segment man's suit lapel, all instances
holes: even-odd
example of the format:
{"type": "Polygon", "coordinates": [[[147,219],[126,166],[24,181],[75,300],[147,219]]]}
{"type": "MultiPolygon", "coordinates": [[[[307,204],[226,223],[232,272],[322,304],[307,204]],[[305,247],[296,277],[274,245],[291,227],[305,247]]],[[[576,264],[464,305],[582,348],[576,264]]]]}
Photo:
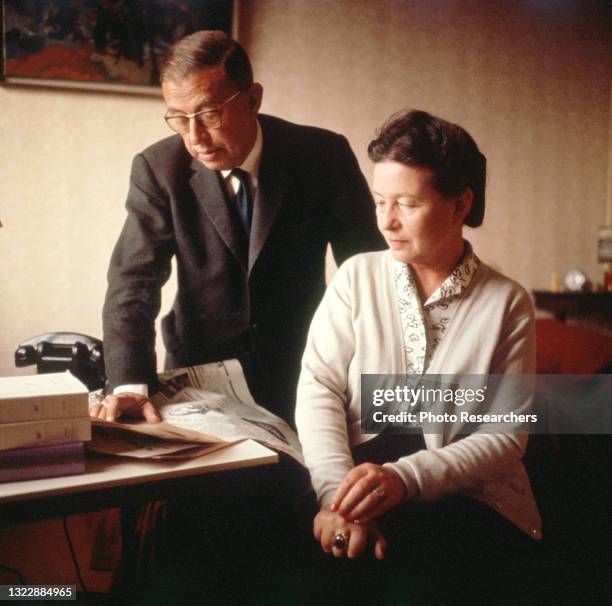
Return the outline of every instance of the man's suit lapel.
{"type": "Polygon", "coordinates": [[[263,144],[257,191],[255,198],[249,248],[248,269],[250,273],[267,239],[271,229],[275,221],[278,210],[286,197],[293,174],[283,153],[284,147],[264,117],[260,117],[263,136],[263,144]]]}
{"type": "Polygon", "coordinates": [[[194,173],[190,181],[191,186],[196,196],[220,237],[241,265],[246,269],[247,265],[247,239],[241,224],[237,224],[237,212],[233,215],[227,202],[226,194],[222,187],[217,173],[206,168],[194,158],[192,165],[194,173]]]}

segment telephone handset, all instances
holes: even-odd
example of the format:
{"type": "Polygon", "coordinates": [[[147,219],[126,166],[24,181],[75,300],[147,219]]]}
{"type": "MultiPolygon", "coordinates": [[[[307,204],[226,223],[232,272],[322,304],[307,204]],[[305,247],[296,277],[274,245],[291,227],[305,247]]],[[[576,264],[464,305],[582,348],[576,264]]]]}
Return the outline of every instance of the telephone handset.
{"type": "Polygon", "coordinates": [[[105,383],[105,378],[102,341],[80,333],[55,332],[42,334],[31,338],[21,343],[15,353],[15,366],[20,367],[36,364],[38,373],[60,372],[68,370],[92,391],[103,387],[105,383]]]}

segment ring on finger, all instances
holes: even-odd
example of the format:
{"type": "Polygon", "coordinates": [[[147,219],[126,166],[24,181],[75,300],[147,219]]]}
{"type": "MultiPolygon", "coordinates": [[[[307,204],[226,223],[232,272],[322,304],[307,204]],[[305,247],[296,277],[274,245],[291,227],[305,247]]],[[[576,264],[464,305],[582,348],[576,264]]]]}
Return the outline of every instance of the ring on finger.
{"type": "Polygon", "coordinates": [[[348,544],[350,534],[341,531],[337,531],[334,536],[333,542],[332,543],[332,547],[336,549],[341,552],[345,550],[348,544]]]}
{"type": "Polygon", "coordinates": [[[381,487],[375,487],[371,492],[374,496],[382,500],[386,498],[386,494],[385,490],[381,487]]]}

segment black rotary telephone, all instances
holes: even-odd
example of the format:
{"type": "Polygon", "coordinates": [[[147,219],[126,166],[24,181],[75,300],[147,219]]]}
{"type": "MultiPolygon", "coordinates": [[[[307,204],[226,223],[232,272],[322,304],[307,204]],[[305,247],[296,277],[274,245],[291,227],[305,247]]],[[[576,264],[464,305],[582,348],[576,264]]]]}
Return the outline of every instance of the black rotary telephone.
{"type": "Polygon", "coordinates": [[[101,341],[92,337],[78,333],[56,332],[42,334],[31,338],[21,343],[15,353],[15,366],[20,367],[36,364],[38,373],[60,372],[68,370],[77,378],[86,385],[90,392],[102,388],[105,383],[105,378],[103,352],[103,346],[101,341]]]}

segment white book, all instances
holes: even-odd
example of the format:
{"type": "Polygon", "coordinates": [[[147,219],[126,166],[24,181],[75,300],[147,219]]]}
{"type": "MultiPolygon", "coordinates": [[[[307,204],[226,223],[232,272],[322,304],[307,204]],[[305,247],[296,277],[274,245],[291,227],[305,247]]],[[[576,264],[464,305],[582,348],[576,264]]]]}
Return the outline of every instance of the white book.
{"type": "Polygon", "coordinates": [[[91,440],[91,420],[89,416],[83,417],[0,424],[0,451],[17,448],[33,447],[60,443],[75,442],[82,442],[91,440]]]}
{"type": "Polygon", "coordinates": [[[0,423],[12,423],[65,418],[86,417],[88,413],[88,393],[86,387],[70,373],[67,372],[7,377],[0,377],[0,423]]]}

